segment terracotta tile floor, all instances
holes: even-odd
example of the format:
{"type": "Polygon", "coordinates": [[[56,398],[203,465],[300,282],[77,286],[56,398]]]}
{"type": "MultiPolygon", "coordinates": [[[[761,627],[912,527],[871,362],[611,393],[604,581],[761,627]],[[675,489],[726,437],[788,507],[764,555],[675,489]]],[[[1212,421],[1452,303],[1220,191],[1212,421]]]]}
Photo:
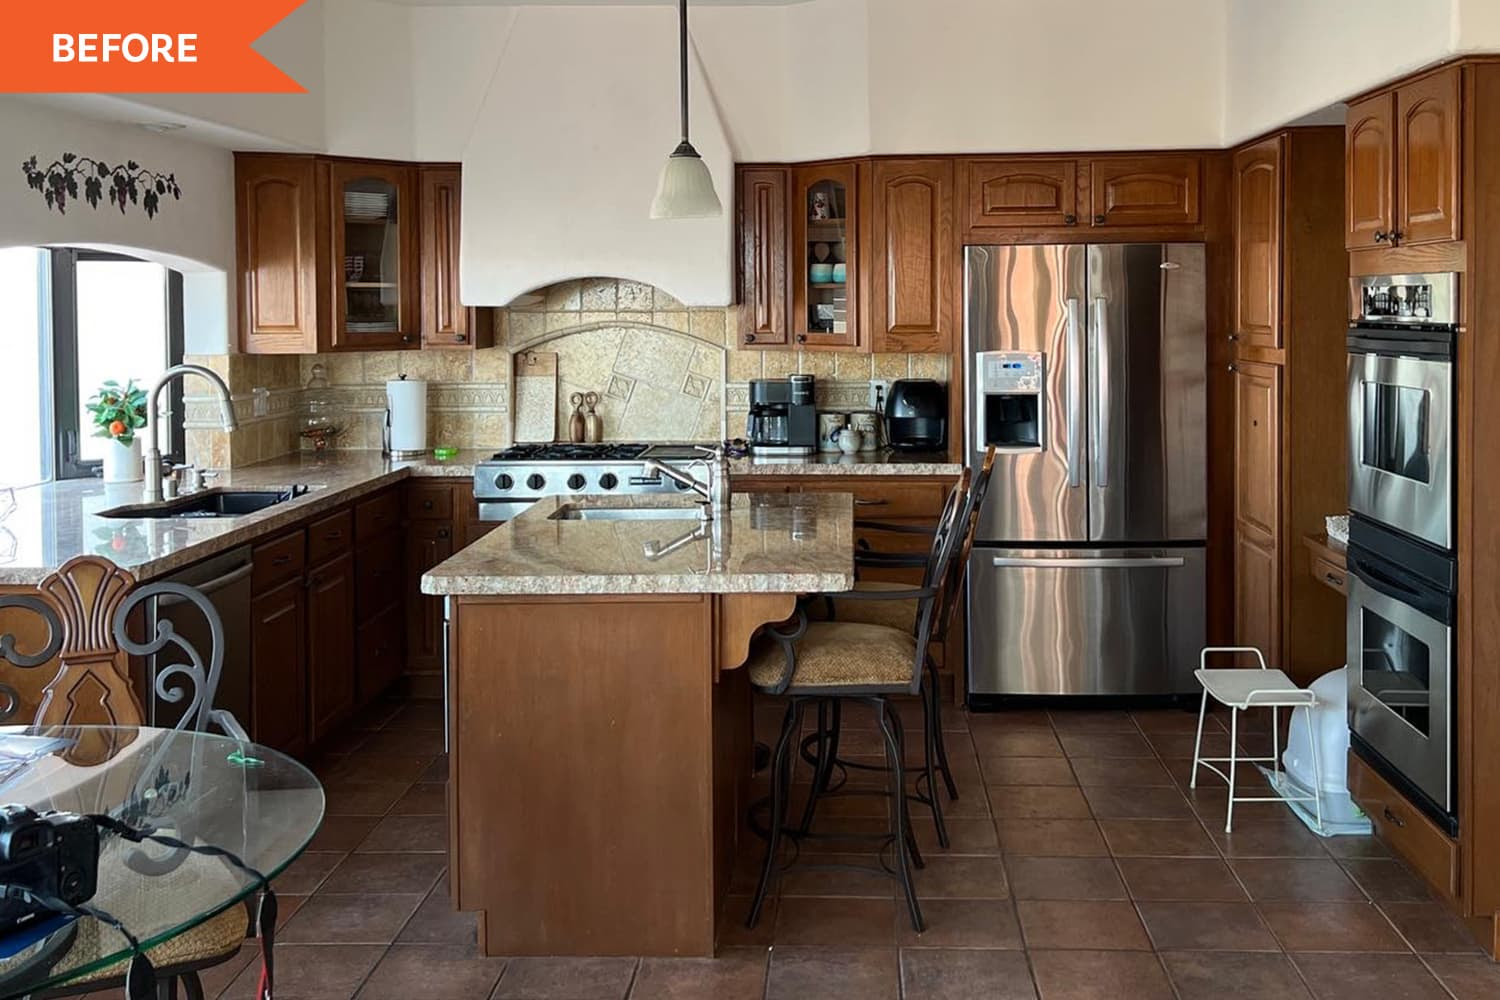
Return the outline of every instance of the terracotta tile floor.
{"type": "MultiPolygon", "coordinates": [[[[728,929],[716,959],[486,959],[476,956],[474,919],[452,911],[447,899],[441,714],[437,703],[393,703],[379,705],[317,768],[328,784],[330,815],[311,850],[278,880],[286,899],[277,995],[286,1000],[397,998],[529,1000],[782,1000],[1002,998],[1056,1000],[1442,998],[1500,997],[1500,968],[1486,960],[1458,922],[1377,841],[1314,838],[1278,804],[1241,806],[1233,835],[1222,834],[1224,790],[1209,781],[1191,794],[1186,788],[1195,716],[1184,712],[1031,711],[969,716],[950,709],[944,735],[962,795],[948,812],[954,847],[939,851],[925,810],[912,808],[928,867],[916,875],[929,930],[914,935],[890,880],[855,873],[790,870],[754,931],[742,926],[759,860],[757,840],[737,868],[728,929]]],[[[859,834],[882,826],[884,803],[869,796],[825,801],[816,830],[859,834]]],[[[256,972],[251,949],[206,977],[209,996],[249,998],[256,972]]],[[[803,859],[868,861],[868,843],[852,837],[804,846],[803,859]]],[[[869,717],[849,712],[846,746],[875,749],[869,717]]],[[[768,704],[756,712],[762,739],[779,728],[780,711],[768,704]]],[[[919,746],[920,716],[908,713],[908,745],[919,746]]],[[[853,783],[869,785],[880,778],[856,774],[853,783]]],[[[1211,723],[1220,750],[1228,735],[1211,723]]]]}

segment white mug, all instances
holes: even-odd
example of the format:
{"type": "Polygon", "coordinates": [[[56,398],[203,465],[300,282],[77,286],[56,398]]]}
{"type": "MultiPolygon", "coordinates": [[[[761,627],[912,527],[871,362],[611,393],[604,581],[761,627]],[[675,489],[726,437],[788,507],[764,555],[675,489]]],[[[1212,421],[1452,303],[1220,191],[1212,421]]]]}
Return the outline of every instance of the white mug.
{"type": "Polygon", "coordinates": [[[843,413],[833,412],[823,412],[818,414],[818,445],[819,451],[832,453],[840,451],[838,436],[840,432],[845,426],[846,418],[843,413]]]}
{"type": "Polygon", "coordinates": [[[878,447],[879,441],[879,417],[872,411],[854,412],[850,417],[850,427],[859,432],[862,438],[862,445],[860,450],[872,450],[878,447]]]}

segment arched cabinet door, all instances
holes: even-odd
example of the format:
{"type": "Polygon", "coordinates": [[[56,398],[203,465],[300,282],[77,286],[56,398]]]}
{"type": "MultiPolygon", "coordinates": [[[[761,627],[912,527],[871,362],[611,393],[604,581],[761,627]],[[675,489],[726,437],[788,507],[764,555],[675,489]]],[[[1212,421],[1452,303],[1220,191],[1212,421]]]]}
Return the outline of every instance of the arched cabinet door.
{"type": "Polygon", "coordinates": [[[333,321],[330,340],[334,349],[396,349],[420,347],[420,298],[417,262],[418,230],[413,169],[402,165],[333,160],[329,169],[333,275],[333,321]]]}
{"type": "Polygon", "coordinates": [[[1200,223],[1201,161],[1195,156],[1154,155],[1101,157],[1088,161],[1092,227],[1099,228],[1194,226],[1200,223]]]}
{"type": "Polygon", "coordinates": [[[859,164],[853,160],[795,167],[790,201],[791,227],[792,346],[806,348],[850,348],[860,346],[859,287],[859,164]]]}
{"type": "Polygon", "coordinates": [[[948,352],[954,339],[957,308],[955,298],[957,249],[954,239],[953,163],[943,159],[915,159],[911,160],[878,160],[873,164],[870,204],[872,258],[868,270],[870,310],[868,320],[873,351],[880,353],[921,353],[948,352]]]}
{"type": "Polygon", "coordinates": [[[1233,162],[1234,253],[1236,278],[1233,335],[1239,346],[1275,349],[1283,347],[1280,317],[1283,208],[1283,137],[1276,136],[1236,152],[1233,162]]]}
{"type": "Polygon", "coordinates": [[[1073,159],[1007,158],[974,158],[959,161],[966,227],[970,229],[1055,229],[1078,225],[1078,161],[1073,159]]]}
{"type": "Polygon", "coordinates": [[[1346,116],[1345,145],[1346,182],[1346,248],[1353,250],[1387,245],[1393,228],[1394,154],[1393,118],[1393,99],[1391,93],[1384,93],[1349,105],[1346,116]]]}
{"type": "Polygon", "coordinates": [[[1453,67],[1398,88],[1396,95],[1396,135],[1397,165],[1395,241],[1402,244],[1448,241],[1460,238],[1460,69],[1453,67]]]}
{"type": "Polygon", "coordinates": [[[240,314],[240,349],[246,353],[315,353],[318,348],[317,286],[318,282],[316,163],[311,156],[238,154],[236,158],[237,260],[240,314]]]}
{"type": "Polygon", "coordinates": [[[787,230],[788,169],[781,167],[743,167],[737,173],[737,199],[739,254],[738,266],[741,345],[747,348],[785,346],[789,341],[787,230]]]}

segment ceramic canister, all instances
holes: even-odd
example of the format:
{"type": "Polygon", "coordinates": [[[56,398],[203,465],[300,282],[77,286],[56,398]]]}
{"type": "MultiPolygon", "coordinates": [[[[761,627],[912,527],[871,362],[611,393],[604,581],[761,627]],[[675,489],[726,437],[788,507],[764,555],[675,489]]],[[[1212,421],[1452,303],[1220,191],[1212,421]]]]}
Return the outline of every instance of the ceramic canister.
{"type": "Polygon", "coordinates": [[[845,414],[834,412],[820,412],[818,416],[818,447],[821,452],[839,452],[838,434],[844,428],[846,419],[845,414]]]}

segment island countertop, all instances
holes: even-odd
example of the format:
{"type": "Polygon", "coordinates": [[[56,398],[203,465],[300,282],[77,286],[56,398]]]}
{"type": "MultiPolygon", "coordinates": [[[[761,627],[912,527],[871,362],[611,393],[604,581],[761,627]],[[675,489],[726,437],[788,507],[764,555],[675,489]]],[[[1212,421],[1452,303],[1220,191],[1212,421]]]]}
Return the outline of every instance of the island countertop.
{"type": "Polygon", "coordinates": [[[618,498],[548,497],[427,572],[422,579],[422,592],[435,595],[479,596],[496,595],[786,593],[835,592],[854,586],[854,537],[852,496],[844,493],[794,494],[735,494],[729,512],[711,523],[698,520],[697,505],[675,496],[618,498]],[[681,517],[608,520],[587,519],[588,511],[624,507],[678,510],[681,517]],[[581,511],[585,520],[566,516],[581,511]]]}

